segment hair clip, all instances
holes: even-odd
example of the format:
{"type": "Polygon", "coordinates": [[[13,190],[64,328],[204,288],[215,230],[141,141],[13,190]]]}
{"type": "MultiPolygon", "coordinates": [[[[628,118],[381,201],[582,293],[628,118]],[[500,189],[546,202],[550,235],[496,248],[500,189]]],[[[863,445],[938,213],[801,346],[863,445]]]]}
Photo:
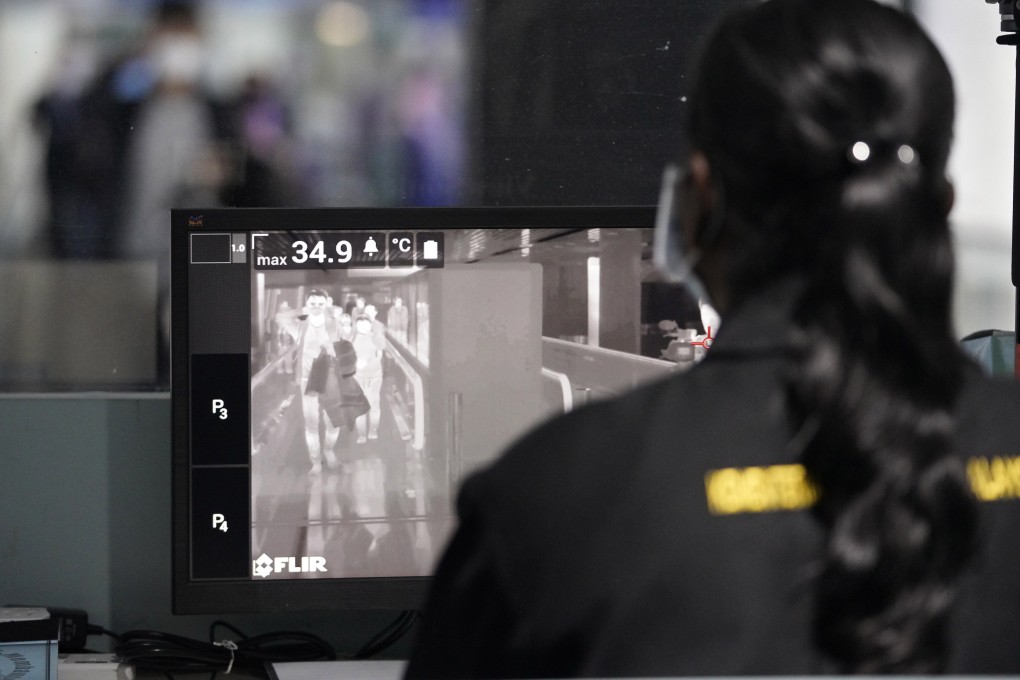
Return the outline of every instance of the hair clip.
{"type": "MultiPolygon", "coordinates": [[[[852,162],[859,165],[868,161],[872,156],[872,149],[870,145],[863,141],[857,141],[851,145],[848,151],[848,159],[852,162]]],[[[912,165],[917,159],[917,153],[911,145],[903,144],[897,148],[896,155],[897,159],[904,165],[912,165]]]]}
{"type": "Polygon", "coordinates": [[[910,145],[904,144],[897,149],[897,156],[901,163],[905,165],[911,165],[917,159],[917,155],[914,149],[910,145]]]}
{"type": "Polygon", "coordinates": [[[856,141],[850,148],[848,152],[848,158],[853,162],[860,164],[865,162],[871,157],[871,150],[869,145],[865,142],[861,141],[856,141]]]}

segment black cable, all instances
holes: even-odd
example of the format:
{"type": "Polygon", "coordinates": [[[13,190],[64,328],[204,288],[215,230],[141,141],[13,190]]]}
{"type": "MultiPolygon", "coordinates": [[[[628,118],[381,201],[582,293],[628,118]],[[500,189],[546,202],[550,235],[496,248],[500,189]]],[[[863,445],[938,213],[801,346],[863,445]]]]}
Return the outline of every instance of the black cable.
{"type": "MultiPolygon", "coordinates": [[[[213,679],[217,674],[238,671],[261,677],[268,677],[266,663],[326,660],[337,660],[337,655],[331,645],[318,636],[298,631],[281,631],[250,637],[230,623],[217,620],[210,625],[208,642],[157,631],[135,630],[119,635],[95,625],[89,625],[89,634],[105,634],[117,640],[114,651],[121,660],[134,666],[137,672],[161,674],[171,680],[174,673],[210,673],[213,679]],[[224,627],[234,636],[233,640],[223,639],[216,631],[224,627]]],[[[366,642],[355,654],[343,657],[351,659],[368,659],[389,647],[407,633],[418,619],[418,611],[408,610],[402,612],[382,630],[366,642]]]]}
{"type": "Polygon", "coordinates": [[[119,640],[119,635],[100,626],[93,624],[89,624],[87,627],[87,635],[105,635],[111,637],[115,640],[119,640]]]}
{"type": "Polygon", "coordinates": [[[388,639],[393,632],[398,629],[407,612],[403,610],[399,615],[384,628],[365,643],[354,654],[352,658],[357,660],[366,659],[377,653],[380,641],[388,639]]]}
{"type": "Polygon", "coordinates": [[[241,639],[247,639],[249,636],[244,633],[236,627],[226,621],[216,620],[210,624],[209,631],[209,641],[213,642],[217,641],[216,631],[217,627],[223,627],[228,629],[236,636],[241,639]]]}
{"type": "MultiPolygon", "coordinates": [[[[332,647],[318,636],[296,631],[284,631],[249,637],[241,635],[241,639],[206,642],[156,631],[137,630],[124,633],[115,648],[115,653],[124,661],[133,665],[137,672],[168,673],[228,673],[236,670],[267,678],[266,663],[324,660],[336,660],[336,654],[332,647]]],[[[219,626],[227,627],[237,634],[241,631],[223,622],[215,622],[210,629],[211,634],[219,626]]]]}
{"type": "Polygon", "coordinates": [[[354,654],[353,659],[367,659],[372,657],[390,646],[406,634],[418,619],[419,615],[416,610],[404,610],[390,624],[367,642],[354,654]]]}

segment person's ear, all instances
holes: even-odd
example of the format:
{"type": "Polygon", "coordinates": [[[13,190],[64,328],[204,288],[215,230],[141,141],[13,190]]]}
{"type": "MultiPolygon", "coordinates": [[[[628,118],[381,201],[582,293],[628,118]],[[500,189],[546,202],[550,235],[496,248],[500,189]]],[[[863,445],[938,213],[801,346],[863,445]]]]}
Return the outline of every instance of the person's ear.
{"type": "MultiPolygon", "coordinates": [[[[700,151],[696,151],[691,154],[688,164],[690,180],[695,190],[702,199],[710,203],[713,198],[712,173],[710,163],[704,153],[700,151]]],[[[711,204],[705,207],[711,207],[711,204]]]]}
{"type": "Polygon", "coordinates": [[[704,229],[715,206],[716,198],[711,167],[707,157],[701,151],[694,151],[689,158],[686,176],[682,190],[684,194],[681,204],[685,213],[681,221],[685,232],[685,246],[692,251],[703,247],[704,229]]]}

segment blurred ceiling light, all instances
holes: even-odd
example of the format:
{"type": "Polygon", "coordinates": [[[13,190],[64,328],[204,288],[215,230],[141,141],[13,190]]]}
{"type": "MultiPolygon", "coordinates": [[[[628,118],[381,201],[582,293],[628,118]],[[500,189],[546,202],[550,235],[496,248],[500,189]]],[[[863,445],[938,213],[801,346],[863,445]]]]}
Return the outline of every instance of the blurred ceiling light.
{"type": "Polygon", "coordinates": [[[364,9],[352,3],[341,0],[327,4],[320,11],[316,20],[316,33],[319,40],[326,45],[337,47],[349,47],[361,43],[368,35],[370,23],[370,17],[364,9]]]}

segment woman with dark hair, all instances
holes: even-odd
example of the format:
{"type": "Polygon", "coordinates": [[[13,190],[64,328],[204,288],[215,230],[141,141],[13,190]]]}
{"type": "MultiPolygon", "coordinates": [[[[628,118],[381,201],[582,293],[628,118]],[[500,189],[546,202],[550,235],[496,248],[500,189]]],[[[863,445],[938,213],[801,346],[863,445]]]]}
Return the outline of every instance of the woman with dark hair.
{"type": "Polygon", "coordinates": [[[722,315],[722,327],[706,359],[687,373],[559,418],[527,436],[496,464],[465,482],[459,500],[460,526],[437,571],[408,676],[506,677],[813,674],[834,673],[1020,673],[1020,476],[1020,396],[1015,385],[986,380],[966,361],[952,335],[950,307],[953,262],[947,218],[954,196],[944,172],[952,133],[954,101],[950,74],[938,51],[911,18],[870,0],[768,0],[726,16],[704,45],[688,121],[692,154],[664,193],[679,195],[676,213],[660,215],[671,239],[685,248],[668,254],[674,275],[693,267],[722,315]]]}

